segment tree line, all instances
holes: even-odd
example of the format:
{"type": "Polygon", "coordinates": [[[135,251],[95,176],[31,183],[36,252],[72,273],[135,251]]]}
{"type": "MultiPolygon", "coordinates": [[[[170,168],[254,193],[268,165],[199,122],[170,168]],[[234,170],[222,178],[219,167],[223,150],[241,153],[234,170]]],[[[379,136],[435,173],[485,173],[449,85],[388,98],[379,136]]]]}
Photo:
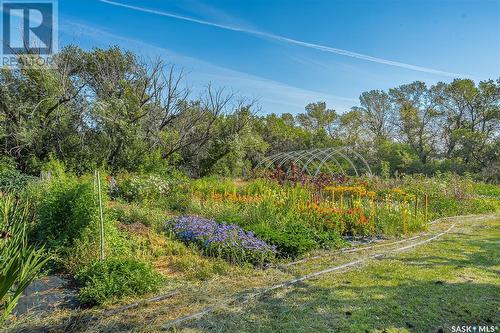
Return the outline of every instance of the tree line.
{"type": "Polygon", "coordinates": [[[101,166],[115,172],[121,170],[162,173],[181,170],[195,177],[213,174],[237,176],[247,174],[263,156],[281,151],[346,145],[353,146],[364,155],[374,170],[380,171],[384,164],[394,173],[470,172],[489,180],[498,181],[500,172],[500,79],[475,82],[468,79],[456,79],[450,83],[440,82],[431,86],[418,81],[384,91],[374,90],[361,93],[358,105],[343,113],[328,108],[324,101],[307,104],[304,112],[296,115],[288,113],[262,115],[257,102],[238,95],[226,88],[216,88],[208,84],[202,93],[195,95],[188,86],[184,71],[162,61],[146,62],[132,53],[115,47],[85,51],[75,46],[68,46],[55,56],[55,67],[23,66],[22,56],[18,68],[2,68],[0,75],[0,139],[2,163],[11,165],[26,173],[37,174],[44,163],[52,158],[62,160],[68,169],[80,174],[101,166]]]}

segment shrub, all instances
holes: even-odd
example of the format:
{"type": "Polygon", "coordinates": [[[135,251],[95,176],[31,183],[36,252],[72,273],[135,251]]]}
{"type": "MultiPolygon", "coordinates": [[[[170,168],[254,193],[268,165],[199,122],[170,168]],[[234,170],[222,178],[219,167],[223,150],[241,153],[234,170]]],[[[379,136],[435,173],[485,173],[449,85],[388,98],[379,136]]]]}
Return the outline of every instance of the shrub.
{"type": "Polygon", "coordinates": [[[0,192],[4,192],[8,193],[19,194],[25,187],[29,182],[37,178],[30,176],[21,173],[15,169],[3,168],[0,167],[0,192]]]}
{"type": "Polygon", "coordinates": [[[165,226],[169,230],[177,237],[186,243],[193,243],[199,247],[206,255],[218,257],[222,257],[232,263],[243,263],[247,262],[255,264],[261,264],[273,259],[276,251],[274,247],[267,244],[258,238],[251,232],[247,232],[238,226],[231,224],[220,224],[212,220],[195,216],[176,217],[166,222],[165,226]]]}
{"type": "MultiPolygon", "coordinates": [[[[99,258],[100,248],[100,227],[99,210],[92,177],[85,177],[78,179],[68,174],[61,177],[54,177],[38,184],[40,188],[37,195],[40,201],[37,208],[37,222],[34,227],[31,238],[39,243],[44,245],[56,254],[55,259],[57,263],[69,273],[75,273],[82,267],[90,264],[99,258]]],[[[105,248],[107,256],[117,253],[122,254],[128,252],[127,241],[119,232],[114,222],[105,210],[103,215],[104,219],[105,248]]],[[[107,195],[103,189],[103,206],[106,207],[107,195]]],[[[103,183],[102,188],[106,189],[103,183]]]]}
{"type": "Polygon", "coordinates": [[[129,296],[139,295],[158,290],[162,280],[161,276],[153,270],[151,266],[144,262],[134,259],[125,259],[111,258],[100,261],[81,270],[76,276],[77,280],[81,286],[78,296],[82,303],[91,305],[102,304],[109,300],[129,296]]]}
{"type": "Polygon", "coordinates": [[[166,180],[158,176],[150,174],[148,175],[139,175],[126,173],[117,177],[117,183],[112,195],[116,197],[120,197],[130,202],[134,201],[141,202],[149,202],[155,200],[157,200],[167,194],[168,194],[170,185],[166,180]]]}
{"type": "Polygon", "coordinates": [[[316,248],[320,247],[320,245],[311,229],[303,225],[295,223],[285,223],[287,224],[274,225],[260,224],[252,226],[252,230],[262,239],[276,246],[279,257],[296,257],[316,248]]]}
{"type": "Polygon", "coordinates": [[[189,197],[186,188],[185,179],[180,176],[176,176],[177,178],[168,179],[153,174],[145,175],[125,173],[116,177],[116,179],[110,179],[110,193],[113,198],[121,198],[128,202],[135,202],[146,206],[168,208],[173,210],[184,211],[189,202],[189,197]]]}
{"type": "MultiPolygon", "coordinates": [[[[76,220],[72,218],[75,201],[80,197],[83,201],[82,195],[85,195],[86,189],[81,186],[75,178],[70,178],[64,181],[54,180],[39,183],[41,195],[39,194],[41,200],[38,204],[37,215],[37,224],[34,230],[34,236],[36,240],[47,245],[48,249],[54,249],[63,246],[71,246],[74,238],[80,234],[82,228],[90,223],[90,221],[80,219],[76,220]]],[[[87,207],[91,208],[95,205],[92,198],[87,207]]]]}

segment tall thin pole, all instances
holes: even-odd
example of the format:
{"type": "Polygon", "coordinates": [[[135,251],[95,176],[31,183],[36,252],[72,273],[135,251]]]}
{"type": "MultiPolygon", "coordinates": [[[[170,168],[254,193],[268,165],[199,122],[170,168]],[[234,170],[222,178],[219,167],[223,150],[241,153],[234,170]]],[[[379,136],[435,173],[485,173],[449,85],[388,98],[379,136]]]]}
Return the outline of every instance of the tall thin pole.
{"type": "Polygon", "coordinates": [[[93,184],[93,201],[95,205],[97,202],[96,198],[97,194],[97,170],[94,171],[93,184]]]}
{"type": "Polygon", "coordinates": [[[100,174],[98,170],[97,172],[97,177],[98,197],[99,203],[100,223],[100,228],[101,248],[101,260],[105,259],[104,242],[104,224],[103,217],[102,198],[101,189],[100,174]]]}
{"type": "Polygon", "coordinates": [[[427,223],[428,219],[428,196],[426,192],[425,197],[425,220],[427,223]]]}

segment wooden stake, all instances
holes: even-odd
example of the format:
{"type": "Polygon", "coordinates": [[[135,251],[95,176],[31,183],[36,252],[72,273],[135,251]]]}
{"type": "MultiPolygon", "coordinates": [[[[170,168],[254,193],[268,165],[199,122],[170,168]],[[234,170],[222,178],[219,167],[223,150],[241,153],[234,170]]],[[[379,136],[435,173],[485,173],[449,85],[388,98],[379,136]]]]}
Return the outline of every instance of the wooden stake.
{"type": "Polygon", "coordinates": [[[340,197],[340,210],[342,214],[343,211],[343,192],[340,197]]]}
{"type": "Polygon", "coordinates": [[[417,219],[418,207],[418,196],[415,195],[415,201],[414,210],[415,220],[417,219]]]}

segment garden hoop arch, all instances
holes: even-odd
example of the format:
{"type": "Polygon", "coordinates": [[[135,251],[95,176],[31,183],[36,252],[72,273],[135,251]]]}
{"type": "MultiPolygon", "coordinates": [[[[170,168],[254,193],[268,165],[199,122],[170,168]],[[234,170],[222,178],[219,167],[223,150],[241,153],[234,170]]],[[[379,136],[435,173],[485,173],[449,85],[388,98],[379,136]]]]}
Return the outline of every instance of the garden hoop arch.
{"type": "Polygon", "coordinates": [[[365,158],[350,146],[340,146],[342,147],[318,148],[306,150],[300,150],[284,152],[273,154],[263,158],[253,170],[264,169],[268,169],[272,167],[281,168],[292,163],[302,171],[310,176],[315,177],[322,171],[326,169],[328,174],[332,176],[337,173],[330,166],[331,163],[335,164],[341,174],[359,176],[362,174],[372,175],[371,169],[365,158]],[[349,168],[344,168],[346,162],[349,168]],[[348,173],[352,170],[352,174],[348,173]],[[342,164],[344,161],[344,166],[342,164]]]}

